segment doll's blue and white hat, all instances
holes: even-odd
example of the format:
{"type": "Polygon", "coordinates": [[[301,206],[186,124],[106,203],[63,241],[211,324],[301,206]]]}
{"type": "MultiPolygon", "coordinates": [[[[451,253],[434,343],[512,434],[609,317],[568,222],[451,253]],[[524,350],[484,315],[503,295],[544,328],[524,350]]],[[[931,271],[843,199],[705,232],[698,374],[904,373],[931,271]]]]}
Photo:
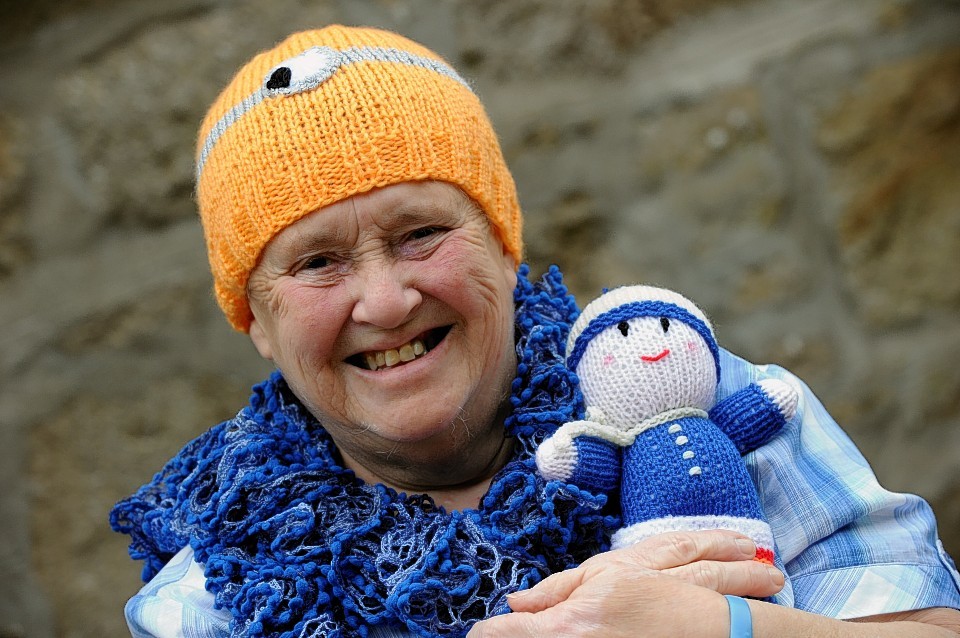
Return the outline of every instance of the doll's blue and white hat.
{"type": "Polygon", "coordinates": [[[605,293],[588,304],[571,328],[567,343],[567,366],[575,371],[590,341],[598,334],[622,321],[640,317],[664,317],[680,321],[690,326],[703,337],[713,355],[719,379],[719,350],[711,324],[705,313],[691,301],[679,293],[668,289],[644,285],[635,285],[616,288],[605,293]]]}

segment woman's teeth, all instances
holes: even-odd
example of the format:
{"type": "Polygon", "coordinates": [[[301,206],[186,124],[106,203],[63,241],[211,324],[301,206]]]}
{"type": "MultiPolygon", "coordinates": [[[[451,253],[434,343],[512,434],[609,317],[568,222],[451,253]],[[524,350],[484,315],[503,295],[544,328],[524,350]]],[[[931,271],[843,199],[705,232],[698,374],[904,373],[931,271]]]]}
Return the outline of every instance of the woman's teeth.
{"type": "Polygon", "coordinates": [[[387,367],[392,367],[397,365],[402,362],[409,362],[421,356],[427,352],[425,345],[421,339],[417,338],[397,349],[390,349],[382,351],[364,353],[363,358],[367,368],[374,371],[387,367]]]}

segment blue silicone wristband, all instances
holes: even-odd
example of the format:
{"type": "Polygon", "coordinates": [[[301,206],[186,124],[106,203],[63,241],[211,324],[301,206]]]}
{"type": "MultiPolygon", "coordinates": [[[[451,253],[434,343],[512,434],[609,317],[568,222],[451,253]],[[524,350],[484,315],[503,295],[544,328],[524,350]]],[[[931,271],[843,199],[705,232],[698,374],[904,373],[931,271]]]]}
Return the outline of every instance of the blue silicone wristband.
{"type": "Polygon", "coordinates": [[[730,638],[753,638],[752,625],[752,617],[749,605],[746,600],[737,596],[729,595],[724,595],[728,603],[730,614],[730,638]]]}

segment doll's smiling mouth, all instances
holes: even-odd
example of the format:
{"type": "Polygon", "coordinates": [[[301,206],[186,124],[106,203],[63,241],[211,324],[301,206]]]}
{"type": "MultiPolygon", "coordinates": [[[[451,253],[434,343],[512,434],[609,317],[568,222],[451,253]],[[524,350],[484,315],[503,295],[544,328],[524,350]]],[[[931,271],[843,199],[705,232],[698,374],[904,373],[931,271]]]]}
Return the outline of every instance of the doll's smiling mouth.
{"type": "Polygon", "coordinates": [[[645,355],[641,356],[641,360],[648,362],[655,362],[660,360],[669,355],[670,351],[669,349],[665,349],[658,354],[653,356],[645,355]]]}
{"type": "Polygon", "coordinates": [[[395,367],[422,357],[434,348],[446,337],[452,326],[449,325],[427,331],[408,342],[396,348],[358,353],[347,358],[345,362],[363,369],[375,371],[387,368],[395,367]]]}

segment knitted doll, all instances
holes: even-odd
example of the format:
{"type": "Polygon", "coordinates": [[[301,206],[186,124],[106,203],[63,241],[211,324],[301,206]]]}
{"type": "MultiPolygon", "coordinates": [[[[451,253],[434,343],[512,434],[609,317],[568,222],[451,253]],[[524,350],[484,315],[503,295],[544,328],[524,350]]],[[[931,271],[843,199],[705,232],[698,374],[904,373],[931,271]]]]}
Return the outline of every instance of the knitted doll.
{"type": "Polygon", "coordinates": [[[667,530],[727,529],[742,533],[757,542],[757,560],[773,563],[773,540],[770,526],[764,519],[759,497],[740,456],[761,446],[776,435],[797,409],[798,393],[784,381],[769,379],[754,383],[716,404],[716,393],[720,374],[718,346],[707,318],[691,301],[672,291],[646,286],[630,286],[609,291],[589,304],[572,327],[567,344],[567,366],[578,375],[587,409],[586,420],[565,423],[536,450],[538,469],[547,480],[564,480],[594,491],[607,492],[620,488],[623,527],[613,535],[612,546],[622,547],[667,530]]]}

